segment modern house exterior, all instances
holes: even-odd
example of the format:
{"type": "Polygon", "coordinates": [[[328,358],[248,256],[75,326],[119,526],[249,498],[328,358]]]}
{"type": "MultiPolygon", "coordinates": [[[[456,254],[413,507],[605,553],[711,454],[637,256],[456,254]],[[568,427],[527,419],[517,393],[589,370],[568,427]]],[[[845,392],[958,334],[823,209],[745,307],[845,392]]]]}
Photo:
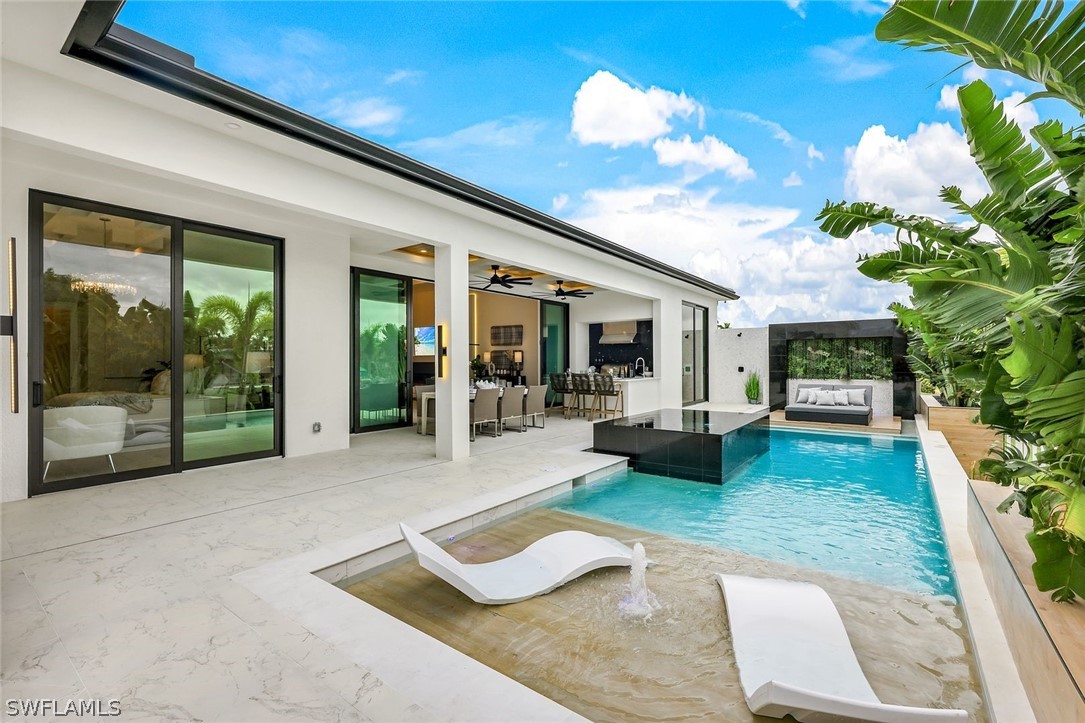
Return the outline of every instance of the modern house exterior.
{"type": "Polygon", "coordinates": [[[435,397],[436,457],[453,460],[469,456],[471,363],[506,364],[528,384],[546,383],[548,374],[598,363],[598,344],[614,322],[639,347],[640,368],[651,367],[626,412],[708,400],[708,331],[716,328],[716,304],[737,297],[735,293],[251,93],[200,70],[195,59],[113,23],[124,2],[0,3],[3,60],[0,93],[0,231],[14,253],[1,282],[17,291],[13,335],[3,339],[4,402],[0,414],[0,472],[3,500],[269,456],[298,456],[347,448],[352,433],[415,422],[411,387],[431,381],[435,397]],[[490,276],[532,280],[530,284],[487,284],[490,276]],[[517,303],[520,317],[505,318],[517,303]]]}

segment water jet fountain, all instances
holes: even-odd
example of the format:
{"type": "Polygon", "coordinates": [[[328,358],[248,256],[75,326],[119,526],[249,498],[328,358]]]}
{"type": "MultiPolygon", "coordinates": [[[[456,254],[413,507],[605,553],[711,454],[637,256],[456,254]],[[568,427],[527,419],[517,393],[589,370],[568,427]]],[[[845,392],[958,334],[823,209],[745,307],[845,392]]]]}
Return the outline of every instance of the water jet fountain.
{"type": "Polygon", "coordinates": [[[651,619],[653,612],[661,607],[655,595],[648,589],[646,578],[647,559],[644,546],[639,541],[633,545],[632,561],[630,568],[630,580],[625,594],[618,605],[621,618],[646,621],[651,619]]]}

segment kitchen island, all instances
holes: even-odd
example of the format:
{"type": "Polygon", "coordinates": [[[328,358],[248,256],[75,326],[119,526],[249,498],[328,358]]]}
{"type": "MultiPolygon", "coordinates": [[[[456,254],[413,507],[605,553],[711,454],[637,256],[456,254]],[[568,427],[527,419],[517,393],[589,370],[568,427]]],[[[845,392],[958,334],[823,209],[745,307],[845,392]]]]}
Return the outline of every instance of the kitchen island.
{"type": "Polygon", "coordinates": [[[660,379],[653,377],[634,377],[632,378],[614,378],[615,384],[622,387],[624,400],[625,416],[639,414],[660,408],[660,379]]]}

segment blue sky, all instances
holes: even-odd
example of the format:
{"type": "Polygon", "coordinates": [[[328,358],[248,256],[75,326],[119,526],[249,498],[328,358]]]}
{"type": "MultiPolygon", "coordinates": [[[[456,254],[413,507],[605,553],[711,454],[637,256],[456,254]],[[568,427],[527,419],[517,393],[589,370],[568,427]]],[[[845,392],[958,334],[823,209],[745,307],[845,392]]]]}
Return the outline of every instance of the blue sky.
{"type": "Polygon", "coordinates": [[[191,53],[203,69],[643,252],[737,289],[744,299],[720,307],[720,319],[738,326],[788,321],[886,316],[885,306],[904,290],[866,280],[854,269],[857,253],[887,248],[888,236],[868,232],[844,241],[825,238],[812,221],[826,200],[881,200],[907,211],[949,215],[936,197],[939,186],[954,182],[976,197],[983,188],[960,131],[952,87],[980,75],[1014,104],[1014,115],[1025,128],[1046,116],[1044,104],[1015,105],[1030,89],[1006,75],[963,70],[952,56],[908,51],[873,40],[874,27],[887,5],[875,0],[848,2],[548,3],[148,2],[129,0],[120,18],[121,23],[191,53]]]}

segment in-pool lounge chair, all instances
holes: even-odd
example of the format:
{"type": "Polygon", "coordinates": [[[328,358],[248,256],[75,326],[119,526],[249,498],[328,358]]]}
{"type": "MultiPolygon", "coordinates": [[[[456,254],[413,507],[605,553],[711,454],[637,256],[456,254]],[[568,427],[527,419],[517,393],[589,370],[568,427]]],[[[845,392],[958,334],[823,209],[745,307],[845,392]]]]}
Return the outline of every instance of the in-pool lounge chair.
{"type": "Polygon", "coordinates": [[[860,667],[837,609],[821,587],[807,583],[716,574],[725,598],[735,656],[746,701],[752,713],[778,718],[789,715],[804,723],[821,723],[829,721],[873,721],[877,723],[925,723],[931,721],[966,721],[969,715],[964,710],[934,709],[884,704],[877,697],[860,667]]]}
{"type": "Polygon", "coordinates": [[[401,534],[416,556],[420,565],[478,603],[487,604],[506,604],[522,601],[548,592],[592,570],[612,566],[630,566],[633,551],[617,540],[581,531],[564,531],[552,534],[535,542],[522,551],[503,559],[479,564],[461,563],[425,536],[400,523],[401,534]]]}

